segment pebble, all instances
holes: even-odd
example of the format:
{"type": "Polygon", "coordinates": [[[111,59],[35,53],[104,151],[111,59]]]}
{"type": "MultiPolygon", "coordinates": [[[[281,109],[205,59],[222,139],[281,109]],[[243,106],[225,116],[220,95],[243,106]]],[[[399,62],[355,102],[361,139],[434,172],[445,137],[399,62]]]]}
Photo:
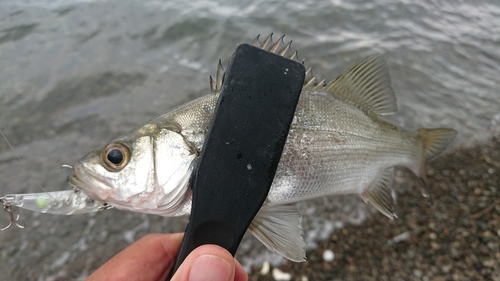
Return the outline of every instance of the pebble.
{"type": "Polygon", "coordinates": [[[482,233],[481,232],[481,236],[486,237],[486,238],[491,237],[491,233],[492,234],[490,231],[486,231],[482,233]]]}
{"type": "Polygon", "coordinates": [[[267,275],[269,273],[270,269],[270,263],[268,261],[264,261],[260,272],[261,275],[267,275]]]}
{"type": "Polygon", "coordinates": [[[493,267],[495,266],[495,262],[492,260],[486,260],[482,262],[483,266],[488,267],[493,267]]]}
{"type": "Polygon", "coordinates": [[[431,242],[430,244],[432,249],[437,250],[441,248],[441,245],[439,243],[435,242],[431,242]]]}
{"type": "Polygon", "coordinates": [[[328,249],[323,252],[323,259],[327,262],[332,262],[335,258],[335,254],[330,250],[328,249]]]}
{"type": "Polygon", "coordinates": [[[278,281],[287,281],[291,280],[292,277],[290,273],[286,273],[281,271],[280,269],[276,268],[275,267],[272,271],[272,275],[275,280],[278,281]]]}
{"type": "Polygon", "coordinates": [[[404,232],[394,237],[387,242],[388,245],[391,245],[399,243],[409,238],[410,237],[410,233],[406,232],[404,232]]]}

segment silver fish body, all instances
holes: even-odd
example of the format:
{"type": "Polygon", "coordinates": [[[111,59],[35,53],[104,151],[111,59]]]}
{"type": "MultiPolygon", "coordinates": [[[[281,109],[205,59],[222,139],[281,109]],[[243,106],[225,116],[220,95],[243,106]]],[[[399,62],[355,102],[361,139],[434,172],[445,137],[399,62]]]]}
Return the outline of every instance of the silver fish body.
{"type": "MultiPolygon", "coordinates": [[[[315,197],[357,193],[390,218],[395,216],[392,207],[391,187],[393,166],[405,166],[425,181],[424,161],[438,155],[457,134],[453,129],[421,129],[417,131],[406,130],[393,125],[381,119],[381,115],[391,114],[396,111],[396,101],[390,83],[387,65],[381,56],[375,55],[358,64],[328,84],[314,83],[309,79],[304,86],[273,183],[263,208],[255,220],[260,223],[251,226],[250,231],[272,250],[278,251],[291,260],[302,260],[304,256],[304,244],[301,238],[300,216],[295,209],[281,206],[315,197]],[[276,228],[282,228],[278,230],[291,236],[290,245],[282,245],[283,241],[278,238],[265,241],[276,228]],[[269,222],[271,217],[284,220],[281,226],[269,222]]],[[[191,192],[188,185],[195,161],[202,149],[207,130],[217,102],[223,78],[220,66],[211,94],[170,111],[79,160],[74,166],[75,175],[69,178],[69,182],[94,199],[125,210],[171,216],[190,214],[191,192]]]]}

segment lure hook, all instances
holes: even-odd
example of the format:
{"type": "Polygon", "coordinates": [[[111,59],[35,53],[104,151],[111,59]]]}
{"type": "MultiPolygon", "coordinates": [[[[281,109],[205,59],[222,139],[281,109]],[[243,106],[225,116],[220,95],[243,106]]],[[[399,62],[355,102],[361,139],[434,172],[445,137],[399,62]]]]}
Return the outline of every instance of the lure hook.
{"type": "Polygon", "coordinates": [[[9,214],[10,221],[8,225],[6,227],[2,228],[0,228],[0,232],[2,232],[10,228],[14,225],[18,226],[17,227],[22,229],[26,227],[25,226],[24,221],[22,225],[18,223],[20,217],[18,213],[16,217],[14,214],[13,209],[11,205],[7,203],[3,197],[0,197],[0,201],[3,205],[3,210],[9,214]]]}

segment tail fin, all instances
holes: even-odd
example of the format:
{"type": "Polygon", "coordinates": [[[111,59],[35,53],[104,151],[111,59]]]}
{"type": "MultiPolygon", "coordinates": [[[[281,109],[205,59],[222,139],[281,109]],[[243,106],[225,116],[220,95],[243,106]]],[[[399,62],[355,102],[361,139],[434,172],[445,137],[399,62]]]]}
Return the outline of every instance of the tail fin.
{"type": "Polygon", "coordinates": [[[421,128],[417,130],[421,135],[423,139],[424,147],[424,154],[426,160],[431,160],[438,156],[451,142],[457,134],[457,131],[448,128],[426,129],[421,128]]]}
{"type": "MultiPolygon", "coordinates": [[[[422,128],[417,130],[423,138],[425,160],[431,160],[437,157],[441,153],[445,150],[445,148],[449,145],[456,135],[457,131],[448,128],[426,129],[422,128]]],[[[420,168],[420,179],[423,186],[422,195],[428,199],[429,204],[432,204],[432,201],[430,197],[430,193],[427,185],[426,180],[425,164],[423,163],[420,168]]]]}

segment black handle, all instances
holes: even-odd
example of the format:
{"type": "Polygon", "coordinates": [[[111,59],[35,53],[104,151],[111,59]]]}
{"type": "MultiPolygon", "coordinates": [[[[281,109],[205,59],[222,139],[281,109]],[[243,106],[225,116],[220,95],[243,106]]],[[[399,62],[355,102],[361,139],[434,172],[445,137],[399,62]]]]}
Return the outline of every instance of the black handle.
{"type": "Polygon", "coordinates": [[[199,161],[192,178],[193,200],[190,218],[180,250],[168,281],[190,252],[200,245],[209,244],[216,244],[225,248],[234,255],[246,230],[266,199],[276,171],[305,78],[305,67],[300,63],[247,44],[240,44],[233,56],[229,65],[215,112],[211,122],[199,161]]]}

